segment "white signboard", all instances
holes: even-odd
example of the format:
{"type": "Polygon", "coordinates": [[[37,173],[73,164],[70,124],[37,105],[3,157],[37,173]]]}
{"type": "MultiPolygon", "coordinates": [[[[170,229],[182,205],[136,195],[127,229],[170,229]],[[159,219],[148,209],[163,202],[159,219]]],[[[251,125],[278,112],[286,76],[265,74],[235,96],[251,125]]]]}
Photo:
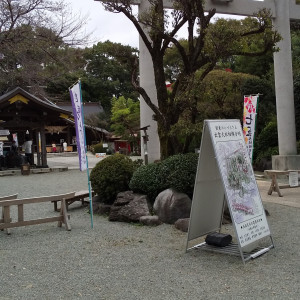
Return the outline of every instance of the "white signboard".
{"type": "Polygon", "coordinates": [[[296,170],[295,172],[291,171],[290,173],[289,171],[289,183],[290,187],[295,187],[299,186],[298,179],[298,173],[296,170]]]}
{"type": "Polygon", "coordinates": [[[210,121],[208,125],[211,135],[223,183],[228,204],[241,247],[248,245],[262,238],[270,235],[270,232],[259,192],[244,139],[242,129],[239,121],[210,121]]]}
{"type": "MultiPolygon", "coordinates": [[[[259,192],[246,146],[241,125],[239,120],[206,120],[204,124],[193,197],[188,234],[187,249],[192,249],[188,247],[189,242],[195,241],[206,234],[221,230],[224,203],[227,202],[230,212],[240,252],[247,252],[257,248],[257,242],[263,238],[269,236],[272,241],[269,228],[259,192]]],[[[258,251],[259,255],[273,247],[273,241],[271,246],[262,251],[258,251]]],[[[204,242],[191,248],[196,248],[205,246],[204,242]]],[[[242,256],[244,261],[244,253],[242,256]]]]}

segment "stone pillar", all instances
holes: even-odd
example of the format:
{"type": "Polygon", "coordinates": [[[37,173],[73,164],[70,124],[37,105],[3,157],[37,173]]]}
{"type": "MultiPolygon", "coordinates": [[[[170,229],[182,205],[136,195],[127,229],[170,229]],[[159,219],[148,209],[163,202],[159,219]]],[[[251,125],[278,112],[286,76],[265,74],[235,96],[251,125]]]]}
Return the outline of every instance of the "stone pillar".
{"type": "Polygon", "coordinates": [[[280,51],[274,54],[275,87],[276,95],[277,121],[278,133],[279,153],[280,155],[272,158],[272,165],[273,169],[283,169],[300,168],[300,157],[296,158],[297,154],[296,139],[295,114],[294,103],[293,80],[291,46],[290,23],[290,11],[289,0],[276,0],[276,17],[274,20],[274,25],[283,38],[277,45],[280,49],[280,51]],[[291,162],[289,162],[289,156],[291,156],[291,162]]]}
{"type": "MultiPolygon", "coordinates": [[[[147,133],[149,137],[147,144],[148,158],[148,162],[150,163],[160,159],[160,144],[157,129],[157,123],[152,117],[154,113],[145,102],[141,96],[140,101],[140,127],[142,128],[149,125],[151,126],[147,129],[147,133]]],[[[153,103],[157,105],[158,101],[157,100],[152,59],[147,48],[141,38],[139,36],[139,47],[140,55],[139,59],[140,79],[140,86],[144,88],[153,103]]],[[[149,2],[146,0],[141,0],[139,8],[139,14],[143,13],[149,6],[149,2]]],[[[143,145],[143,138],[141,137],[141,144],[142,156],[144,159],[145,155],[143,145]]],[[[143,136],[143,131],[141,131],[141,136],[143,136]]]]}

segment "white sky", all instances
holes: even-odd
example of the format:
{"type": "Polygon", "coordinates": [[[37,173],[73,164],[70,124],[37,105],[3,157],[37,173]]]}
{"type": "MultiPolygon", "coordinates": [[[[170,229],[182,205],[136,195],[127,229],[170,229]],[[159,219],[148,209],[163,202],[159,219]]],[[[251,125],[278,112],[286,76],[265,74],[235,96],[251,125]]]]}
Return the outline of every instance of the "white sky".
{"type": "Polygon", "coordinates": [[[91,0],[64,0],[69,3],[74,15],[88,16],[89,21],[86,28],[86,32],[93,32],[92,37],[92,43],[103,42],[109,40],[112,42],[119,43],[132,46],[138,48],[138,34],[135,28],[127,18],[122,14],[117,14],[105,11],[101,3],[97,1],[91,0]]]}
{"type": "MultiPolygon", "coordinates": [[[[100,42],[104,42],[107,40],[112,41],[110,42],[120,43],[124,45],[129,45],[138,48],[139,39],[138,34],[135,28],[129,20],[122,14],[117,14],[110,12],[105,11],[101,3],[102,2],[91,0],[65,0],[65,2],[69,3],[71,8],[74,15],[81,15],[82,18],[87,15],[89,20],[85,30],[88,33],[93,32],[91,40],[91,45],[100,42]]],[[[184,38],[184,32],[178,34],[184,38]]],[[[228,15],[223,17],[229,18],[231,16],[228,15]]]]}

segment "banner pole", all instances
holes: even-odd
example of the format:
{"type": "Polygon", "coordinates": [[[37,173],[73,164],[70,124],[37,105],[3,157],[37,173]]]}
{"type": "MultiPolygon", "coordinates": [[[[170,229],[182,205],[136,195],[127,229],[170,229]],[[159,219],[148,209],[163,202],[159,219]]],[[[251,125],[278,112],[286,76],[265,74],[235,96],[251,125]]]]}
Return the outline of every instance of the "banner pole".
{"type": "Polygon", "coordinates": [[[88,160],[87,152],[86,135],[84,119],[83,105],[82,96],[81,86],[81,82],[79,79],[78,84],[79,82],[80,92],[81,108],[82,118],[84,129],[84,141],[86,153],[86,166],[88,183],[89,195],[90,216],[91,218],[91,228],[93,228],[93,207],[92,198],[91,185],[89,173],[88,160]]]}
{"type": "Polygon", "coordinates": [[[256,112],[255,117],[254,131],[253,136],[253,148],[252,152],[251,163],[253,163],[253,159],[254,147],[256,132],[257,122],[257,114],[259,102],[259,95],[261,94],[257,94],[256,112]]]}
{"type": "Polygon", "coordinates": [[[91,228],[93,228],[93,210],[92,195],[88,164],[87,149],[86,136],[84,120],[83,106],[81,86],[80,78],[70,89],[69,87],[72,104],[75,124],[77,144],[77,150],[79,158],[80,171],[87,170],[87,174],[89,193],[90,210],[91,222],[91,228]]]}

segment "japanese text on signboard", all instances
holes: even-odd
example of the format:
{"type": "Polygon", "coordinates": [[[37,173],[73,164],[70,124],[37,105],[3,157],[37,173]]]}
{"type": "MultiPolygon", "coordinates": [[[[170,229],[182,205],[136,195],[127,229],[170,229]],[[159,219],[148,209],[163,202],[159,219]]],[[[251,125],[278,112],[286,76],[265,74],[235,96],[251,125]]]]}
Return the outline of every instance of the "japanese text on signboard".
{"type": "Polygon", "coordinates": [[[235,125],[216,125],[214,129],[214,137],[216,141],[220,140],[229,139],[236,137],[240,137],[241,135],[240,129],[235,125]]]}

